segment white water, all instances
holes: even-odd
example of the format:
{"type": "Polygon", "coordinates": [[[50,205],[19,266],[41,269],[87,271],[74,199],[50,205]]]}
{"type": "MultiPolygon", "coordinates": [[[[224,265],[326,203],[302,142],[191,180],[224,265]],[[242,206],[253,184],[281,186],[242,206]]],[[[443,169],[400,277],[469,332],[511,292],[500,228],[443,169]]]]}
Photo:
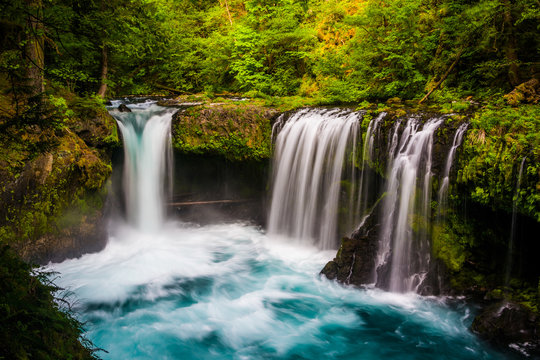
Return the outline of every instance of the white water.
{"type": "Polygon", "coordinates": [[[170,130],[172,116],[176,110],[159,107],[153,102],[146,102],[141,104],[128,104],[132,112],[111,111],[112,115],[116,118],[123,140],[125,157],[124,162],[124,186],[127,216],[131,225],[143,230],[150,231],[157,230],[163,223],[165,216],[164,200],[172,194],[170,189],[172,169],[171,135],[170,130]]]}
{"type": "Polygon", "coordinates": [[[448,154],[442,179],[438,194],[438,204],[439,214],[442,214],[446,208],[447,198],[448,197],[449,181],[450,172],[457,149],[461,145],[463,137],[467,129],[468,125],[467,123],[463,123],[457,129],[453,139],[453,142],[448,154]]]}
{"type": "MultiPolygon", "coordinates": [[[[268,227],[268,232],[273,235],[283,235],[307,244],[315,244],[323,249],[337,248],[339,238],[337,233],[340,190],[344,169],[352,173],[356,154],[355,142],[358,137],[360,113],[336,109],[330,110],[306,109],[297,112],[288,119],[280,118],[275,126],[282,129],[276,134],[272,182],[272,196],[268,227]]],[[[347,202],[353,201],[349,197],[347,202]]]]}
{"type": "Polygon", "coordinates": [[[386,187],[386,195],[383,200],[383,214],[382,229],[380,237],[377,267],[385,265],[390,267],[388,279],[377,279],[377,283],[394,292],[406,292],[415,291],[425,278],[428,270],[430,257],[429,242],[427,235],[430,216],[431,182],[431,155],[434,131],[442,124],[443,119],[430,119],[419,131],[420,125],[419,120],[410,117],[401,136],[396,155],[389,165],[390,170],[386,187]],[[417,231],[413,232],[413,223],[417,231]]]}
{"type": "Polygon", "coordinates": [[[194,228],[169,221],[158,232],[146,233],[128,226],[121,226],[103,251],[49,266],[63,275],[57,281],[77,296],[74,309],[85,325],[87,335],[96,346],[107,351],[97,353],[105,359],[281,359],[414,359],[499,359],[503,357],[486,348],[468,330],[473,317],[463,303],[431,298],[344,287],[320,277],[318,273],[326,261],[335,255],[335,251],[323,251],[304,245],[296,245],[266,236],[254,227],[238,224],[217,225],[194,228]]]}

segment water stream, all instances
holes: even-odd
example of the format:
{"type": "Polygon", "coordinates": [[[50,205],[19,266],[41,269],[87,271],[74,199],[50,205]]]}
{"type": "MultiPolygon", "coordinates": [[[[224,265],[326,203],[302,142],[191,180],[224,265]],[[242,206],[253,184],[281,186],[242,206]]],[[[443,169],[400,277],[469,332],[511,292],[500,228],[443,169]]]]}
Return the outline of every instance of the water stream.
{"type": "Polygon", "coordinates": [[[395,157],[391,160],[386,188],[386,195],[383,200],[383,212],[382,229],[380,237],[377,268],[387,267],[385,277],[380,270],[377,280],[377,285],[395,292],[406,292],[415,291],[424,280],[429,268],[430,252],[428,235],[430,218],[432,148],[434,132],[444,121],[440,118],[432,118],[422,125],[419,120],[413,117],[408,120],[400,140],[395,157]]]}
{"type": "MultiPolygon", "coordinates": [[[[356,155],[356,140],[358,136],[360,113],[337,109],[305,109],[297,112],[289,119],[282,117],[274,126],[282,129],[275,132],[275,151],[273,163],[272,194],[268,228],[269,233],[273,235],[283,235],[304,243],[317,245],[323,249],[336,249],[338,245],[338,209],[342,180],[349,180],[349,184],[356,183],[354,179],[343,176],[345,171],[353,175],[356,155]]],[[[349,204],[354,202],[355,191],[351,190],[348,200],[349,204]]]]}
{"type": "MultiPolygon", "coordinates": [[[[436,359],[503,359],[508,357],[487,347],[469,331],[473,311],[462,299],[440,298],[345,287],[319,276],[319,271],[336,253],[308,243],[264,233],[261,229],[244,223],[220,224],[198,227],[162,217],[163,191],[168,147],[150,135],[154,146],[146,147],[146,131],[168,137],[170,110],[148,105],[130,105],[135,113],[117,117],[123,128],[124,142],[130,142],[129,121],[139,124],[138,140],[126,146],[126,158],[134,162],[126,168],[129,206],[142,205],[131,221],[114,224],[107,246],[102,251],[48,266],[61,274],[57,282],[72,292],[75,300],[73,308],[87,330],[87,337],[105,351],[97,354],[105,359],[436,359]],[[136,155],[143,148],[157,150],[156,155],[136,155]],[[132,177],[147,176],[157,183],[140,182],[132,177]],[[138,190],[152,192],[147,197],[138,190]],[[151,209],[162,215],[145,213],[151,209]],[[147,121],[140,120],[145,112],[147,121]]],[[[315,161],[322,150],[331,152],[318,161],[342,161],[341,149],[346,146],[357,126],[357,115],[329,113],[338,119],[339,125],[328,123],[309,113],[310,124],[298,132],[295,148],[311,152],[315,161]],[[341,133],[337,143],[324,138],[329,130],[341,133]]],[[[419,130],[420,125],[412,118],[407,126],[410,137],[422,137],[423,143],[416,143],[402,137],[393,168],[404,161],[413,161],[417,152],[428,148],[431,135],[441,120],[435,119],[419,130]]],[[[328,192],[340,176],[329,174],[328,192]]],[[[415,171],[429,174],[429,165],[425,163],[415,171]]],[[[408,171],[398,169],[404,182],[408,171]]],[[[299,164],[298,169],[311,166],[299,164]]],[[[403,201],[410,195],[402,194],[403,201]]]]}
{"type": "Polygon", "coordinates": [[[513,264],[513,257],[516,226],[517,214],[517,203],[519,199],[520,195],[520,190],[523,172],[524,165],[527,159],[526,157],[523,157],[520,166],[516,183],[516,187],[515,192],[513,199],[512,210],[511,225],[510,234],[508,245],[507,256],[505,267],[505,284],[509,287],[510,280],[513,264]]]}
{"type": "Polygon", "coordinates": [[[438,194],[438,210],[439,216],[443,215],[447,205],[447,200],[450,181],[450,171],[453,164],[454,159],[457,149],[461,144],[464,135],[467,129],[468,125],[467,123],[462,123],[458,128],[454,136],[452,145],[448,154],[441,183],[438,194]]]}

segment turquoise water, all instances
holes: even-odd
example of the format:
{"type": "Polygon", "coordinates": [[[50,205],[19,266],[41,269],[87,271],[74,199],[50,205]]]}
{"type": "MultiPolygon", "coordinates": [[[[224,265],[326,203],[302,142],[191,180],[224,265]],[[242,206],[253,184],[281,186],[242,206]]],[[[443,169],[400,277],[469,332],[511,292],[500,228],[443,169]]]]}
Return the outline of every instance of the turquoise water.
{"type": "Polygon", "coordinates": [[[319,276],[319,271],[336,253],[293,244],[290,239],[270,238],[255,227],[244,224],[230,224],[201,227],[169,222],[159,232],[145,233],[126,226],[119,226],[102,252],[48,266],[61,273],[59,284],[71,290],[76,298],[75,311],[86,324],[87,336],[98,347],[107,350],[98,354],[105,359],[502,359],[508,356],[493,351],[467,330],[473,318],[469,309],[461,300],[423,297],[388,293],[373,289],[362,290],[344,287],[319,276]]]}

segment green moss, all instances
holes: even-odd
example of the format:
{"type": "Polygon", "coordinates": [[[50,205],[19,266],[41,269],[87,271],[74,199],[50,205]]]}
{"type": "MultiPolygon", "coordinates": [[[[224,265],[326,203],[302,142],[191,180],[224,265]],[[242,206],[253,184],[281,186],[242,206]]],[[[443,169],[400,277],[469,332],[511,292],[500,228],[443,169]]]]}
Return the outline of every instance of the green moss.
{"type": "Polygon", "coordinates": [[[471,260],[474,249],[477,244],[475,229],[472,223],[466,221],[458,214],[451,210],[447,210],[444,219],[439,219],[432,225],[432,251],[435,257],[443,261],[447,268],[454,274],[462,271],[467,260],[471,260]]]}
{"type": "Polygon", "coordinates": [[[540,222],[540,108],[535,105],[523,105],[516,108],[501,106],[491,105],[476,113],[471,120],[471,127],[464,141],[459,159],[458,182],[467,187],[471,199],[478,203],[511,212],[514,200],[519,213],[533,217],[540,222]],[[522,175],[519,194],[515,195],[520,165],[524,158],[525,165],[522,175]]]}
{"type": "Polygon", "coordinates": [[[271,126],[270,122],[273,112],[263,108],[244,105],[231,105],[212,108],[199,107],[189,109],[178,117],[173,126],[173,145],[176,150],[188,154],[198,154],[219,155],[231,161],[255,160],[259,161],[269,159],[271,155],[271,126]]]}
{"type": "Polygon", "coordinates": [[[10,244],[28,244],[47,234],[57,234],[65,230],[66,226],[74,226],[90,214],[100,211],[106,194],[104,186],[112,171],[111,164],[97,151],[92,149],[69,129],[65,129],[51,133],[45,131],[38,135],[22,128],[9,130],[13,133],[0,134],[1,151],[0,156],[8,164],[0,173],[3,184],[0,195],[5,202],[5,206],[0,211],[0,242],[10,244]],[[38,153],[33,145],[40,141],[47,143],[46,152],[38,153]],[[27,141],[21,144],[17,138],[22,138],[27,141]]]}

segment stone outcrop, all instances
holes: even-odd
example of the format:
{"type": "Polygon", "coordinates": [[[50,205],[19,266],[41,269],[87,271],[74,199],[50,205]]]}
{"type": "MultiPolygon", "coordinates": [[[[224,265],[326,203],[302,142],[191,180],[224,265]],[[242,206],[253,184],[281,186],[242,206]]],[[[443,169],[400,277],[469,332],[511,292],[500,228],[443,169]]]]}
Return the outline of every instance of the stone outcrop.
{"type": "Polygon", "coordinates": [[[124,104],[120,104],[122,105],[119,105],[117,109],[121,112],[132,112],[132,110],[126,105],[124,104]]]}
{"type": "Polygon", "coordinates": [[[375,260],[377,259],[379,224],[377,224],[380,200],[368,216],[366,216],[359,228],[352,233],[350,238],[344,236],[336,256],[332,261],[328,262],[321,272],[321,274],[332,280],[336,280],[347,285],[354,285],[358,286],[374,282],[374,276],[375,260]]]}

